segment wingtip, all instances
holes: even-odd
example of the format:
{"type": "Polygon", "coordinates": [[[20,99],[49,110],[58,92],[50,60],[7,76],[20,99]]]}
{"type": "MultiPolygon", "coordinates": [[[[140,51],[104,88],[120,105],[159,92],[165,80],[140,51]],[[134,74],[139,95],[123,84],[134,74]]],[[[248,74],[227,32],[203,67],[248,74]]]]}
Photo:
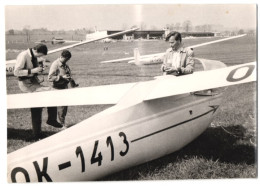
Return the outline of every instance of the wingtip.
{"type": "Polygon", "coordinates": [[[137,27],[135,28],[130,29],[132,30],[135,31],[133,30],[138,30],[140,28],[137,27]]]}

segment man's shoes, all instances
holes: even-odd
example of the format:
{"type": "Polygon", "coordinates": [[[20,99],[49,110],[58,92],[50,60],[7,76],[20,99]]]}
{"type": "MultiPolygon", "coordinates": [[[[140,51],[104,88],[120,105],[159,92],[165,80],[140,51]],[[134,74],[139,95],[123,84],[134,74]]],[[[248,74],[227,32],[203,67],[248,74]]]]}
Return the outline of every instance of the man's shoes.
{"type": "Polygon", "coordinates": [[[70,83],[72,88],[78,87],[80,85],[78,84],[72,79],[71,78],[70,83]]]}
{"type": "Polygon", "coordinates": [[[63,130],[67,129],[67,126],[64,126],[60,129],[63,130]]]}
{"type": "Polygon", "coordinates": [[[51,126],[58,128],[62,128],[64,126],[62,125],[56,121],[47,121],[46,123],[51,126]]]}
{"type": "Polygon", "coordinates": [[[60,123],[63,127],[60,129],[63,130],[67,129],[67,127],[65,123],[64,122],[60,122],[60,123]]]}
{"type": "Polygon", "coordinates": [[[41,133],[37,134],[34,134],[33,138],[32,139],[32,140],[37,141],[39,141],[47,137],[45,136],[47,135],[45,135],[41,133]]]}

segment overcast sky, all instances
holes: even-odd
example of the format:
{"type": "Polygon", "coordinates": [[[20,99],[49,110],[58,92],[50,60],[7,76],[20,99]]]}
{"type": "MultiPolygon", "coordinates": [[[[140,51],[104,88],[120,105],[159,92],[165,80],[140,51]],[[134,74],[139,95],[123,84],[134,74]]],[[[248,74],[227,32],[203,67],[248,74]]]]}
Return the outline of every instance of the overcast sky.
{"type": "Polygon", "coordinates": [[[167,24],[180,22],[181,23],[186,20],[190,20],[193,26],[204,24],[220,24],[226,27],[249,28],[256,28],[256,5],[234,4],[235,5],[227,4],[213,4],[193,5],[183,4],[175,5],[171,4],[140,5],[115,5],[111,4],[109,5],[100,4],[98,5],[28,5],[19,5],[5,6],[5,30],[12,29],[21,29],[28,25],[29,25],[31,29],[38,28],[46,28],[50,30],[63,29],[93,28],[96,26],[98,30],[113,29],[122,29],[123,25],[130,27],[144,21],[147,28],[155,25],[158,29],[162,29],[167,24]]]}

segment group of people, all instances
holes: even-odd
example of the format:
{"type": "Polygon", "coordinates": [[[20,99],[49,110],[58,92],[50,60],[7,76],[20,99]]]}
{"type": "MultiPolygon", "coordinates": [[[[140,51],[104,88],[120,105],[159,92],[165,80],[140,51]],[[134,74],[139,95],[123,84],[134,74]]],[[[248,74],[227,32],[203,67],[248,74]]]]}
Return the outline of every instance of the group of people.
{"type": "MultiPolygon", "coordinates": [[[[45,44],[39,44],[34,47],[22,52],[18,55],[14,71],[14,75],[18,77],[18,84],[21,91],[27,93],[50,90],[55,89],[67,89],[70,82],[71,87],[76,87],[78,86],[72,78],[71,75],[71,71],[67,63],[71,58],[71,53],[67,50],[63,50],[60,57],[52,63],[49,71],[48,78],[49,81],[52,82],[52,87],[44,86],[41,83],[38,77],[38,74],[44,71],[44,66],[37,60],[41,57],[47,55],[48,49],[45,44]]],[[[46,123],[51,126],[58,128],[66,128],[65,119],[67,112],[68,106],[63,106],[61,107],[47,107],[48,118],[46,123]],[[59,122],[56,120],[58,115],[59,122]]],[[[33,134],[35,139],[40,139],[42,136],[41,132],[42,114],[43,107],[36,108],[31,108],[31,114],[33,134]]]]}
{"type": "MultiPolygon", "coordinates": [[[[42,56],[47,55],[48,50],[46,45],[42,44],[37,44],[34,48],[30,48],[27,50],[19,54],[17,58],[17,62],[15,66],[14,74],[18,77],[18,85],[22,92],[31,92],[55,89],[67,89],[70,82],[71,87],[75,87],[79,86],[75,82],[71,77],[71,72],[69,67],[67,63],[71,58],[71,53],[67,50],[63,50],[60,57],[52,63],[49,71],[48,80],[53,83],[53,87],[46,87],[40,84],[41,81],[37,78],[37,74],[43,72],[45,68],[40,65],[37,59],[42,56]]],[[[193,73],[194,65],[194,54],[192,49],[183,47],[181,33],[172,31],[166,37],[166,41],[169,41],[170,47],[165,54],[163,63],[161,69],[164,75],[173,75],[177,76],[182,75],[193,73]]],[[[61,107],[47,107],[48,115],[48,119],[46,123],[54,127],[59,128],[65,127],[65,119],[67,112],[68,108],[66,105],[61,107]],[[58,113],[59,123],[57,120],[57,115],[58,113]]],[[[33,129],[34,137],[38,140],[41,136],[42,107],[38,108],[31,108],[32,125],[33,129]]]]}

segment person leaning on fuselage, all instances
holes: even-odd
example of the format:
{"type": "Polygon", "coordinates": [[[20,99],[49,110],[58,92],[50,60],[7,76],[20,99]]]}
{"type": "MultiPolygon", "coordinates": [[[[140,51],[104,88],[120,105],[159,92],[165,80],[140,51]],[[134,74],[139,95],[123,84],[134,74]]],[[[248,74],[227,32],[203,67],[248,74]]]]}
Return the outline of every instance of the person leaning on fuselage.
{"type": "MultiPolygon", "coordinates": [[[[39,79],[37,78],[37,74],[43,72],[44,68],[40,66],[38,61],[37,58],[42,56],[47,55],[48,50],[46,45],[42,44],[37,44],[34,48],[30,48],[27,50],[20,53],[17,57],[17,58],[14,71],[14,75],[18,77],[18,83],[19,87],[22,92],[29,93],[39,91],[44,91],[49,90],[52,88],[41,85],[39,79]]],[[[41,138],[41,133],[42,111],[42,107],[38,107],[40,108],[31,108],[31,113],[33,133],[36,140],[37,139],[41,138]]],[[[57,122],[57,107],[49,107],[47,108],[48,112],[48,119],[46,123],[54,127],[60,128],[63,126],[57,122]]],[[[40,98],[32,98],[32,100],[27,102],[33,102],[33,99],[42,99],[40,98]]]]}
{"type": "Polygon", "coordinates": [[[162,72],[163,70],[163,75],[173,75],[177,76],[182,75],[189,74],[193,73],[194,67],[194,53],[192,49],[188,48],[184,48],[182,44],[182,38],[180,33],[178,32],[173,31],[168,34],[166,38],[166,41],[170,41],[169,42],[171,48],[167,49],[167,50],[165,54],[163,63],[161,67],[162,72]]]}

